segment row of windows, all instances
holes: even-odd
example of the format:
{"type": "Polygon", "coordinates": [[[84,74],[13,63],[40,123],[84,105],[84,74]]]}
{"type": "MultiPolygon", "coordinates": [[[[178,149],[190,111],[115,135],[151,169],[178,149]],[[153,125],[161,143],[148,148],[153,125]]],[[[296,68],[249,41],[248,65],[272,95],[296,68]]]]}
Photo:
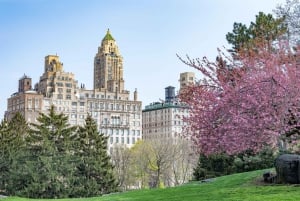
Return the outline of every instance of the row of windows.
{"type": "Polygon", "coordinates": [[[57,78],[56,76],[57,80],[61,80],[65,81],[63,80],[68,81],[72,81],[72,78],[68,77],[61,76],[63,77],[57,76],[57,78]]]}
{"type": "Polygon", "coordinates": [[[141,131],[140,130],[136,130],[122,129],[114,129],[116,128],[112,129],[111,128],[105,129],[103,128],[99,130],[100,133],[104,133],[104,134],[112,136],[112,135],[116,135],[127,136],[129,135],[134,136],[138,136],[138,138],[141,134],[141,131]]]}
{"type": "Polygon", "coordinates": [[[188,114],[189,112],[189,110],[188,109],[180,108],[170,108],[172,109],[162,110],[157,110],[148,112],[144,112],[144,115],[147,116],[154,116],[159,115],[159,116],[164,114],[166,115],[168,113],[183,113],[188,114]]]}
{"type": "Polygon", "coordinates": [[[168,126],[176,125],[180,126],[183,125],[187,125],[187,123],[179,120],[177,121],[166,121],[162,122],[148,123],[143,124],[144,127],[154,127],[167,125],[168,126]]]}
{"type": "MultiPolygon", "coordinates": [[[[71,100],[72,96],[69,94],[68,93],[65,97],[66,100],[71,100]]],[[[64,95],[63,97],[63,94],[57,94],[57,99],[61,99],[59,100],[63,99],[64,95]]]]}
{"type": "Polygon", "coordinates": [[[152,129],[154,130],[150,129],[149,130],[145,129],[143,131],[143,136],[147,135],[145,134],[158,133],[162,135],[168,135],[169,138],[171,136],[169,135],[174,136],[172,133],[180,133],[182,132],[182,128],[178,128],[178,127],[176,128],[171,128],[173,129],[168,128],[156,129],[152,129]]]}
{"type": "MultiPolygon", "coordinates": [[[[62,82],[56,82],[56,85],[59,87],[63,87],[64,85],[62,82]]],[[[66,83],[65,82],[65,87],[72,88],[72,83],[66,83]]]]}
{"type": "Polygon", "coordinates": [[[125,105],[121,104],[103,103],[102,102],[98,103],[90,102],[89,104],[89,108],[90,110],[97,109],[104,110],[109,110],[126,111],[140,111],[141,109],[140,105],[126,105],[126,107],[125,109],[125,105]]]}
{"type": "Polygon", "coordinates": [[[101,99],[99,98],[103,99],[107,99],[122,100],[129,100],[129,98],[127,97],[123,98],[119,96],[118,98],[118,96],[108,95],[106,96],[102,94],[102,95],[97,94],[96,96],[93,94],[86,93],[85,96],[87,98],[96,98],[101,99]]]}
{"type": "Polygon", "coordinates": [[[137,141],[141,139],[139,138],[132,137],[131,139],[131,143],[130,142],[130,138],[128,137],[127,136],[126,141],[125,143],[125,138],[123,137],[110,137],[110,144],[116,143],[119,144],[119,143],[123,144],[135,144],[136,140],[137,141]]]}
{"type": "Polygon", "coordinates": [[[71,114],[70,117],[72,119],[76,119],[78,117],[80,119],[85,119],[85,115],[79,114],[71,114]]]}
{"type": "MultiPolygon", "coordinates": [[[[64,88],[58,88],[58,92],[61,93],[63,93],[64,92],[64,88]]],[[[72,89],[68,88],[66,90],[65,89],[66,93],[71,93],[72,91],[72,89]]]]}

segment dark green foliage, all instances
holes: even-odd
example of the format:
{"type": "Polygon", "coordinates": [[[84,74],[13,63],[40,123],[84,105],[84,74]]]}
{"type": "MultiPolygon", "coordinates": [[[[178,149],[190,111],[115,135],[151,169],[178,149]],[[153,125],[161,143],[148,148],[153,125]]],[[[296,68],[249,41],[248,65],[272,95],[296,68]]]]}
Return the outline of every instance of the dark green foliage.
{"type": "Polygon", "coordinates": [[[18,114],[9,122],[3,121],[0,125],[0,158],[0,190],[1,194],[12,195],[35,198],[52,198],[81,197],[94,196],[115,191],[116,185],[112,174],[113,168],[110,162],[110,158],[107,154],[107,138],[98,132],[96,123],[90,116],[86,119],[86,123],[85,127],[73,127],[68,124],[68,118],[62,114],[56,114],[53,105],[47,114],[40,114],[37,124],[31,124],[30,130],[22,115],[18,114]]]}
{"type": "Polygon", "coordinates": [[[198,164],[194,171],[194,179],[199,180],[216,177],[224,175],[249,171],[262,169],[269,168],[274,166],[274,160],[275,158],[274,151],[267,147],[260,152],[256,154],[252,151],[246,151],[234,156],[230,156],[224,153],[220,154],[216,154],[207,156],[201,154],[199,158],[198,164]]]}
{"type": "Polygon", "coordinates": [[[247,151],[243,153],[236,156],[234,161],[234,165],[236,170],[236,172],[243,172],[255,170],[264,169],[269,168],[274,166],[275,155],[273,150],[267,147],[256,154],[251,151],[247,151]]]}
{"type": "Polygon", "coordinates": [[[110,158],[107,153],[107,138],[102,134],[98,132],[97,125],[89,114],[85,122],[85,126],[79,128],[79,139],[77,143],[77,154],[80,158],[80,161],[77,165],[75,173],[77,179],[73,183],[75,191],[73,192],[73,196],[78,197],[78,196],[82,197],[102,195],[116,190],[116,184],[113,175],[113,168],[111,163],[110,158]]]}
{"type": "Polygon", "coordinates": [[[218,176],[231,174],[235,172],[233,168],[234,168],[234,157],[228,155],[224,153],[220,154],[216,154],[208,156],[201,154],[199,158],[198,164],[194,171],[194,177],[196,180],[200,180],[210,178],[216,177],[218,176]]]}
{"type": "Polygon", "coordinates": [[[253,49],[259,43],[270,49],[273,41],[277,40],[287,32],[287,28],[284,22],[284,18],[275,18],[270,14],[265,14],[261,11],[256,17],[255,22],[251,22],[250,26],[248,28],[245,24],[235,22],[233,26],[233,31],[226,34],[226,38],[229,44],[233,45],[233,51],[236,52],[243,50],[253,49]]]}
{"type": "Polygon", "coordinates": [[[1,142],[0,151],[0,191],[5,194],[11,194],[16,190],[14,189],[19,189],[22,185],[22,183],[16,182],[11,182],[15,180],[15,176],[17,175],[20,168],[18,164],[17,165],[18,161],[23,154],[25,142],[24,139],[27,134],[29,128],[28,125],[23,117],[20,113],[16,113],[16,115],[12,118],[10,122],[2,121],[0,125],[0,144],[1,142]]]}
{"type": "Polygon", "coordinates": [[[76,127],[70,127],[68,124],[68,118],[62,114],[56,114],[53,105],[48,114],[40,114],[38,119],[38,124],[33,124],[28,136],[26,139],[27,151],[28,155],[26,156],[24,173],[30,175],[28,179],[28,186],[21,191],[21,194],[31,197],[54,198],[67,197],[71,188],[71,182],[77,156],[73,154],[75,150],[74,144],[76,136],[76,127]]]}

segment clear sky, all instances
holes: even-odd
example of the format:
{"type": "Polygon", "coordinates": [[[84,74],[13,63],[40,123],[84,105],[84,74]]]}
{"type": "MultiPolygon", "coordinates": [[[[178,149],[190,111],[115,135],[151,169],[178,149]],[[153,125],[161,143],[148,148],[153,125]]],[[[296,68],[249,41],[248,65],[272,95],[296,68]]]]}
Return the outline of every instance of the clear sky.
{"type": "Polygon", "coordinates": [[[93,61],[98,47],[108,28],[115,39],[124,60],[124,70],[125,88],[131,91],[131,100],[136,87],[139,93],[138,98],[142,101],[144,106],[164,98],[164,88],[171,85],[179,89],[179,73],[190,71],[196,73],[196,77],[200,79],[200,75],[193,69],[185,65],[178,60],[176,53],[183,56],[187,54],[193,58],[206,56],[214,59],[217,54],[217,47],[228,46],[225,35],[232,30],[234,22],[241,22],[248,25],[255,20],[255,16],[260,11],[271,14],[276,5],[285,3],[285,0],[0,0],[0,68],[3,73],[0,74],[0,119],[2,118],[7,106],[7,99],[18,90],[18,80],[25,74],[31,77],[33,83],[37,83],[44,70],[44,59],[45,55],[58,54],[66,72],[73,72],[79,84],[84,83],[87,89],[93,89],[93,61]]]}

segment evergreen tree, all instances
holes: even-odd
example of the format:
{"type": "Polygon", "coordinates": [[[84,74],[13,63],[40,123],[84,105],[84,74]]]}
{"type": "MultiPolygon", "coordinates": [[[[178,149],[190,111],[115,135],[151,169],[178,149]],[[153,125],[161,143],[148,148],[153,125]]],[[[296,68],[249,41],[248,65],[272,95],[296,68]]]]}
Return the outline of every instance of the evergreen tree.
{"type": "Polygon", "coordinates": [[[22,171],[27,177],[27,184],[21,193],[24,196],[38,198],[55,198],[68,197],[71,191],[72,186],[70,184],[75,169],[76,157],[77,157],[74,153],[74,144],[76,136],[75,132],[77,127],[71,127],[68,123],[68,117],[62,114],[56,114],[53,106],[50,107],[49,114],[41,113],[37,120],[38,120],[38,124],[32,124],[28,137],[26,138],[28,153],[26,160],[26,168],[22,171]]]}
{"type": "Polygon", "coordinates": [[[287,28],[284,22],[284,17],[279,18],[275,18],[270,14],[266,14],[260,11],[256,18],[255,22],[251,22],[250,26],[248,28],[245,24],[235,22],[233,26],[233,31],[226,34],[226,38],[229,44],[233,45],[233,49],[232,51],[236,53],[241,51],[245,51],[247,52],[252,49],[255,49],[258,42],[259,43],[264,44],[265,48],[272,50],[272,43],[277,40],[281,37],[287,32],[287,28]]]}
{"type": "Polygon", "coordinates": [[[0,151],[0,190],[9,195],[14,195],[18,189],[20,189],[22,186],[19,181],[20,181],[19,169],[21,169],[23,164],[19,161],[24,150],[24,138],[27,134],[29,128],[27,123],[24,118],[20,113],[16,113],[16,114],[9,122],[5,121],[5,120],[1,122],[0,127],[0,144],[1,142],[0,151]]]}
{"type": "Polygon", "coordinates": [[[78,133],[79,137],[78,146],[76,154],[80,157],[80,162],[77,166],[76,175],[76,179],[73,184],[74,187],[73,196],[79,197],[95,196],[104,194],[112,192],[116,190],[116,184],[115,180],[113,176],[113,167],[107,152],[107,137],[100,133],[99,132],[95,121],[89,114],[87,118],[86,118],[84,127],[80,127],[78,133]]]}
{"type": "Polygon", "coordinates": [[[10,147],[13,152],[11,152],[11,164],[9,174],[9,182],[7,188],[9,194],[11,195],[15,195],[20,189],[24,188],[24,181],[25,179],[21,174],[24,164],[23,158],[25,149],[25,138],[28,134],[29,130],[29,126],[24,117],[21,113],[18,112],[9,122],[8,127],[10,135],[14,139],[11,143],[10,147]]]}
{"type": "Polygon", "coordinates": [[[6,121],[2,121],[0,125],[0,144],[1,142],[0,151],[0,191],[4,193],[5,194],[7,194],[6,190],[9,174],[10,165],[9,156],[9,146],[10,140],[8,136],[9,136],[8,125],[6,121]]]}

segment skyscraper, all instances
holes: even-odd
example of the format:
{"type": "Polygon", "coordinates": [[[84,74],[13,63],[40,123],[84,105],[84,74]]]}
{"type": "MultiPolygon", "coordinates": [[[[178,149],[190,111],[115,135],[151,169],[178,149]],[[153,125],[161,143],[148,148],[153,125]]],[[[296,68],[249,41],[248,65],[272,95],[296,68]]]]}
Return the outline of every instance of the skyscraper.
{"type": "Polygon", "coordinates": [[[108,30],[106,34],[102,41],[94,60],[94,89],[106,90],[110,92],[121,92],[124,90],[123,67],[123,59],[120,53],[117,45],[108,28],[108,30]]]}

